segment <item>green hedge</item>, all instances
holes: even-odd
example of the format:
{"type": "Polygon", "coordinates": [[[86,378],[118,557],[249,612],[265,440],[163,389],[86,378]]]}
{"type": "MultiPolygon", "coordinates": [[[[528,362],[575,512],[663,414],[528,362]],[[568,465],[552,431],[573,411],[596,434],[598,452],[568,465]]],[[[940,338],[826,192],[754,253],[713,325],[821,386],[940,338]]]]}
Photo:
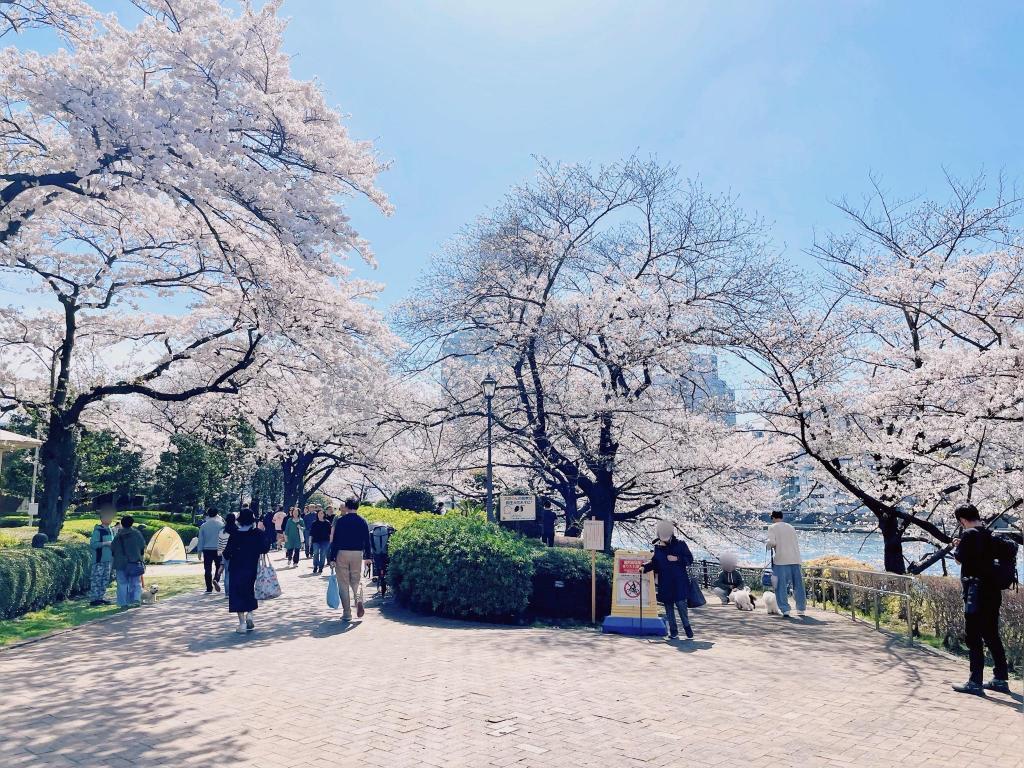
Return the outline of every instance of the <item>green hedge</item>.
{"type": "MultiPolygon", "coordinates": [[[[192,538],[198,535],[198,527],[188,524],[177,523],[144,517],[133,516],[136,526],[145,526],[140,528],[147,543],[154,534],[164,526],[170,527],[178,533],[186,547],[191,542],[192,538]]],[[[88,538],[91,534],[94,527],[100,521],[95,517],[66,520],[61,532],[62,537],[67,537],[68,534],[78,534],[88,538]]]]}
{"type": "Polygon", "coordinates": [[[87,591],[90,583],[92,563],[92,554],[86,543],[57,543],[41,549],[22,547],[0,549],[0,619],[12,618],[87,591]]]}
{"type": "Polygon", "coordinates": [[[397,532],[391,539],[390,550],[389,579],[399,600],[414,610],[459,618],[498,621],[516,620],[526,611],[531,593],[534,568],[533,548],[523,539],[484,521],[454,516],[433,517],[419,520],[397,532]]]}
{"type": "MultiPolygon", "coordinates": [[[[589,621],[591,616],[591,559],[590,552],[578,549],[558,548],[547,548],[533,552],[534,570],[528,612],[535,616],[553,618],[570,618],[589,621]]],[[[613,569],[613,558],[600,552],[596,558],[596,615],[599,620],[608,615],[611,609],[611,589],[613,569]]]]}

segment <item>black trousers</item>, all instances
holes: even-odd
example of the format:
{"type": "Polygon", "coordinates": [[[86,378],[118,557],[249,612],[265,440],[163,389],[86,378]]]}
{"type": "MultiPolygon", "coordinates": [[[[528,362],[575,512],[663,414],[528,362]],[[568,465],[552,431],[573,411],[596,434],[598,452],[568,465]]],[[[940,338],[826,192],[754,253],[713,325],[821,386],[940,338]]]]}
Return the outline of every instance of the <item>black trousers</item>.
{"type": "Polygon", "coordinates": [[[301,551],[300,548],[296,548],[292,549],[286,549],[286,561],[293,562],[297,565],[299,561],[299,556],[301,551]]]}
{"type": "Polygon", "coordinates": [[[1001,603],[1001,592],[996,590],[983,590],[979,596],[977,608],[971,612],[965,614],[965,627],[966,641],[969,651],[970,679],[979,684],[983,682],[985,655],[986,645],[992,656],[994,664],[994,678],[1008,681],[1008,665],[1004,647],[999,634],[999,615],[1001,603]]]}
{"type": "Polygon", "coordinates": [[[203,550],[204,580],[205,578],[206,591],[209,592],[213,590],[213,583],[220,581],[223,563],[222,557],[217,550],[203,550]]]}

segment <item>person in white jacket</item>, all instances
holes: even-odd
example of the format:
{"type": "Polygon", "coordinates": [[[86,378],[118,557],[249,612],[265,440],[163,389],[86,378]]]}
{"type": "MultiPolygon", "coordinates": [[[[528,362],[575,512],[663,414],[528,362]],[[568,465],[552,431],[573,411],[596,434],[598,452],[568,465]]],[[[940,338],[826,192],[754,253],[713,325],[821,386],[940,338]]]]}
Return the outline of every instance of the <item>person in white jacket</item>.
{"type": "Polygon", "coordinates": [[[768,529],[768,546],[773,552],[772,566],[776,584],[775,593],[779,609],[784,618],[791,618],[788,593],[792,586],[798,614],[802,616],[806,609],[806,597],[801,567],[801,555],[796,532],[793,526],[783,520],[784,516],[781,511],[772,511],[772,523],[768,529]]]}

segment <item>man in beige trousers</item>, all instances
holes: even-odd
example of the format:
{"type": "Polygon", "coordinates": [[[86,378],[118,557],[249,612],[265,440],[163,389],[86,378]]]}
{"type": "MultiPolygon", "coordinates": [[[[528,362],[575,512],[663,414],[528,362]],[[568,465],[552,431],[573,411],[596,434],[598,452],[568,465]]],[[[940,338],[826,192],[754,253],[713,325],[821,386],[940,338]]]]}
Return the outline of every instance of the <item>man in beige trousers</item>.
{"type": "Polygon", "coordinates": [[[335,518],[332,528],[330,554],[330,560],[334,563],[343,609],[343,621],[350,621],[352,617],[351,602],[354,594],[356,601],[356,614],[360,619],[364,614],[364,606],[362,601],[361,582],[363,565],[370,562],[370,543],[369,528],[366,520],[357,513],[359,502],[353,498],[345,500],[343,513],[335,518]]]}

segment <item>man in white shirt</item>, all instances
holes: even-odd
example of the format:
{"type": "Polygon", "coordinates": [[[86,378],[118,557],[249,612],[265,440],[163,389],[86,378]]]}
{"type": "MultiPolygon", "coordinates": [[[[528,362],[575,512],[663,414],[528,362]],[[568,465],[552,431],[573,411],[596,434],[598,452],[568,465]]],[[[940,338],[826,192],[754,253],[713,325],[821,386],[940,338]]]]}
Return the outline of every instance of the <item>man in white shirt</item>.
{"type": "Polygon", "coordinates": [[[806,597],[801,567],[801,556],[795,528],[783,521],[783,512],[773,510],[772,517],[773,522],[768,529],[768,547],[773,551],[772,566],[776,584],[775,591],[778,606],[784,618],[790,618],[790,609],[788,595],[790,587],[793,589],[797,611],[802,616],[806,611],[806,597]]]}

